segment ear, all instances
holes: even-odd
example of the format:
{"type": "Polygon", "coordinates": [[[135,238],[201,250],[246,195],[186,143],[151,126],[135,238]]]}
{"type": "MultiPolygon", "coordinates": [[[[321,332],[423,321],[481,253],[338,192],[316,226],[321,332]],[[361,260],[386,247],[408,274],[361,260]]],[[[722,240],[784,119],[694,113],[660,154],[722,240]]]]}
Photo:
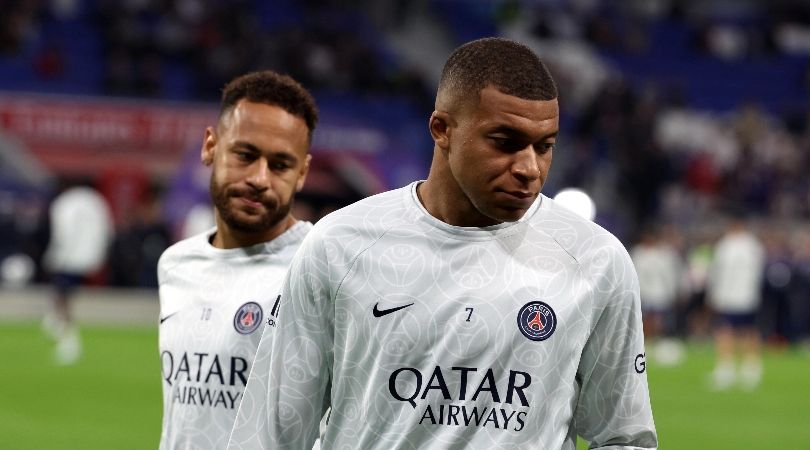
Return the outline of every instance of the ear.
{"type": "Polygon", "coordinates": [[[210,126],[205,129],[204,140],[201,149],[201,160],[204,165],[209,166],[213,164],[214,158],[214,149],[216,145],[217,139],[215,128],[210,126]]]}
{"type": "Polygon", "coordinates": [[[435,110],[432,114],[429,120],[429,130],[436,146],[442,149],[448,149],[450,144],[450,116],[447,112],[435,110]]]}
{"type": "Polygon", "coordinates": [[[311,158],[311,154],[307,154],[304,163],[301,168],[299,172],[299,178],[296,184],[296,192],[300,192],[303,188],[309,169],[311,158]]]}

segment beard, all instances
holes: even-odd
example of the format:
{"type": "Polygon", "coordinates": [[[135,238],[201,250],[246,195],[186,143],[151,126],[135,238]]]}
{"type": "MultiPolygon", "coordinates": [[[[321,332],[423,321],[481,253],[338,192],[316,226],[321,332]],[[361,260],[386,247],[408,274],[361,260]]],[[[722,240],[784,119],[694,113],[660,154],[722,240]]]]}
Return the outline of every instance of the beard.
{"type": "Polygon", "coordinates": [[[212,201],[220,217],[230,229],[248,233],[262,233],[268,231],[287,217],[292,207],[292,197],[285,203],[281,203],[249,188],[239,188],[223,186],[216,182],[216,175],[212,173],[209,186],[209,190],[212,201]],[[232,197],[247,197],[264,205],[265,213],[257,214],[247,218],[238,217],[234,207],[229,202],[232,197]]]}

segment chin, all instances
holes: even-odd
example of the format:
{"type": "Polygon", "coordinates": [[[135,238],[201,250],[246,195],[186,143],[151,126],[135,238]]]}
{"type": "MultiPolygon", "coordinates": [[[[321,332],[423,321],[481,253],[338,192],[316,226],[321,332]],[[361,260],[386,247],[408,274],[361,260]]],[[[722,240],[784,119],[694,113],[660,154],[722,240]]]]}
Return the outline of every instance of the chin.
{"type": "Polygon", "coordinates": [[[251,222],[237,221],[229,223],[231,229],[245,233],[257,233],[265,231],[266,227],[260,223],[256,222],[251,222]]]}
{"type": "Polygon", "coordinates": [[[225,221],[230,228],[240,231],[254,233],[263,231],[268,228],[268,221],[265,217],[249,216],[246,217],[241,214],[234,214],[229,217],[227,217],[225,221]]]}
{"type": "Polygon", "coordinates": [[[502,223],[505,222],[514,222],[518,221],[525,215],[528,210],[520,209],[522,210],[512,210],[506,211],[496,215],[490,216],[495,220],[502,223]]]}
{"type": "Polygon", "coordinates": [[[516,216],[504,217],[498,220],[502,223],[511,223],[519,221],[523,216],[524,215],[519,215],[521,216],[516,216]]]}

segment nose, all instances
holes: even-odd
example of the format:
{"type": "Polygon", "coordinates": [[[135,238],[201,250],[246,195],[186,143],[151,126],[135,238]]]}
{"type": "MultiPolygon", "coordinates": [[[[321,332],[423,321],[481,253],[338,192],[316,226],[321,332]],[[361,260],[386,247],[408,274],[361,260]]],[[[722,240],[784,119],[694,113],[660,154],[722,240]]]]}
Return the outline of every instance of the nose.
{"type": "Polygon", "coordinates": [[[270,184],[270,169],[266,161],[262,159],[258,159],[249,167],[249,173],[245,180],[247,184],[254,189],[262,191],[267,189],[270,184]]]}
{"type": "Polygon", "coordinates": [[[522,181],[527,182],[538,180],[540,176],[539,158],[532,145],[527,147],[514,153],[514,160],[511,169],[513,175],[522,181]]]}

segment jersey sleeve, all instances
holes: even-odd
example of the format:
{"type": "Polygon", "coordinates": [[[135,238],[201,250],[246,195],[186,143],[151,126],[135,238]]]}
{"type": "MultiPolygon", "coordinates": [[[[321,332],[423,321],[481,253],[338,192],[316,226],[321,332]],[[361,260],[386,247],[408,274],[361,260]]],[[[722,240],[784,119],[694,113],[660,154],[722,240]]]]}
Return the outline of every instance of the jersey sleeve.
{"type": "Polygon", "coordinates": [[[592,264],[599,267],[588,270],[595,273],[592,289],[595,297],[594,310],[595,323],[583,351],[577,373],[577,380],[580,391],[574,417],[574,431],[590,443],[590,448],[607,449],[646,449],[657,448],[657,438],[649,399],[638,280],[632,262],[623,247],[616,241],[615,245],[604,247],[597,251],[592,264]]]}
{"type": "Polygon", "coordinates": [[[169,262],[169,255],[166,253],[169,251],[164,251],[159,258],[156,270],[158,282],[158,286],[161,286],[167,282],[169,278],[169,273],[167,267],[170,263],[169,262]]]}
{"type": "Polygon", "coordinates": [[[317,241],[308,237],[294,257],[282,287],[280,304],[275,323],[268,322],[261,339],[229,443],[228,449],[311,449],[318,435],[320,419],[329,405],[329,391],[331,371],[334,313],[326,253],[317,241]]]}
{"type": "Polygon", "coordinates": [[[173,246],[163,252],[159,258],[156,270],[157,274],[160,311],[160,317],[166,312],[164,310],[168,299],[167,290],[170,290],[173,284],[173,279],[172,272],[177,266],[178,259],[176,255],[176,247],[173,246]]]}
{"type": "MultiPolygon", "coordinates": [[[[163,314],[165,300],[165,285],[168,281],[169,275],[167,268],[169,257],[166,250],[159,259],[156,270],[159,288],[158,292],[159,300],[159,310],[158,317],[155,318],[156,323],[163,314]]],[[[159,442],[159,449],[168,448],[168,444],[169,415],[167,411],[171,393],[171,387],[161,381],[162,401],[161,435],[159,442]]],[[[161,353],[160,345],[158,345],[158,355],[161,353]]],[[[161,330],[158,326],[158,333],[161,334],[161,330]]],[[[164,375],[161,372],[161,377],[164,375]]]]}

